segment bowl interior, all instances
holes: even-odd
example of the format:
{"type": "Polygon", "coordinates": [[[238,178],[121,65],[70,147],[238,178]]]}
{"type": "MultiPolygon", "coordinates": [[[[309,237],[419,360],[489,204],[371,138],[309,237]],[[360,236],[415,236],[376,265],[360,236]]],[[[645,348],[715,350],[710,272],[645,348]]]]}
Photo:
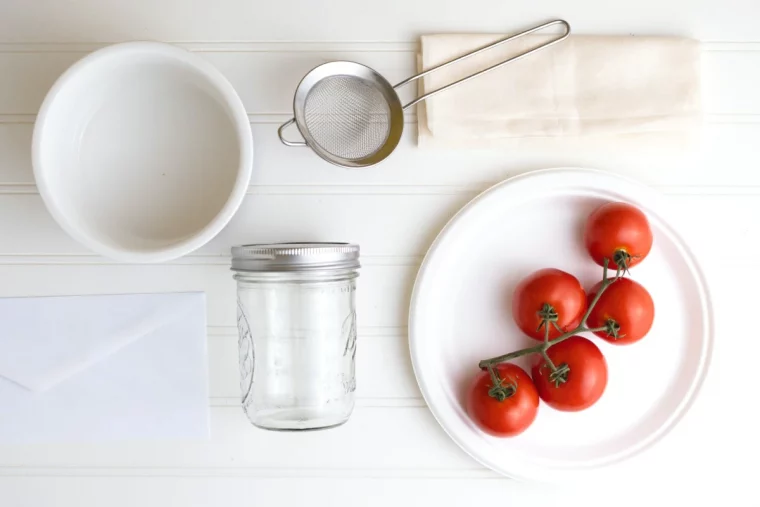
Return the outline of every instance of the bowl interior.
{"type": "Polygon", "coordinates": [[[212,224],[230,198],[241,170],[241,143],[250,141],[242,139],[227,99],[206,72],[192,65],[189,60],[196,57],[173,47],[177,53],[138,49],[117,52],[89,61],[71,74],[55,92],[36,137],[38,156],[36,171],[39,186],[45,186],[47,203],[56,218],[83,237],[110,250],[149,253],[171,248],[200,234],[212,224]]]}

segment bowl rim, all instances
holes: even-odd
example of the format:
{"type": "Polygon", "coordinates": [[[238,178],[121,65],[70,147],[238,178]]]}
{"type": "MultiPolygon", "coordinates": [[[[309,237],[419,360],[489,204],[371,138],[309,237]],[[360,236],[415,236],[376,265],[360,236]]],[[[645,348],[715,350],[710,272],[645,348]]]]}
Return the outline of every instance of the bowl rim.
{"type": "Polygon", "coordinates": [[[212,64],[187,50],[167,43],[143,41],[135,41],[115,44],[99,49],[83,57],[68,68],[55,82],[48,92],[37,114],[32,137],[32,168],[37,188],[48,210],[60,227],[78,242],[95,252],[118,261],[144,263],[168,261],[185,255],[203,246],[220,232],[236,213],[246,195],[252,174],[254,150],[252,132],[246,109],[235,89],[223,74],[212,64]],[[149,251],[144,251],[110,246],[82,231],[56,203],[56,193],[50,186],[46,175],[51,169],[42,165],[43,137],[42,133],[49,118],[50,111],[62,91],[85,70],[112,59],[140,53],[145,54],[155,54],[174,59],[193,67],[219,94],[236,131],[240,153],[236,178],[229,197],[217,214],[203,227],[189,237],[165,247],[149,251]]]}

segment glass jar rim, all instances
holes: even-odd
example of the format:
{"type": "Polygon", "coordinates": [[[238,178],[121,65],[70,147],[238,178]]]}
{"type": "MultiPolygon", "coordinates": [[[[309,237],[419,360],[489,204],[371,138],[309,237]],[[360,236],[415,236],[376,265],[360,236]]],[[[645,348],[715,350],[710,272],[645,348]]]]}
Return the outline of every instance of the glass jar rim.
{"type": "Polygon", "coordinates": [[[349,269],[334,269],[332,270],[292,271],[287,272],[279,271],[264,272],[258,271],[236,271],[232,277],[240,284],[266,284],[270,283],[281,284],[300,284],[325,283],[342,282],[358,278],[359,274],[357,270],[349,269]]]}

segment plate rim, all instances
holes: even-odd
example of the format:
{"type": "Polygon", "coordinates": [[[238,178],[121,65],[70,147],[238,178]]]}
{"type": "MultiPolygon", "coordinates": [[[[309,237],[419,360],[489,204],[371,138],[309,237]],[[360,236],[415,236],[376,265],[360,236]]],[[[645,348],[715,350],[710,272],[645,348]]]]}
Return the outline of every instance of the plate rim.
{"type": "Polygon", "coordinates": [[[546,468],[550,473],[540,478],[508,471],[479,456],[460,438],[444,425],[441,413],[430,401],[420,370],[418,355],[415,351],[416,317],[419,295],[427,273],[431,259],[448,233],[459,220],[485,198],[502,188],[523,180],[543,177],[554,174],[597,176],[613,179],[647,193],[652,198],[659,199],[662,195],[650,187],[634,179],[610,171],[577,167],[555,167],[530,171],[509,177],[491,186],[478,194],[458,210],[440,230],[424,255],[415,279],[410,298],[408,322],[409,351],[414,375],[427,406],[438,424],[455,444],[480,464],[502,475],[516,480],[561,483],[571,479],[582,478],[584,473],[590,470],[609,470],[648,450],[670,433],[690,410],[703,386],[711,365],[714,346],[714,312],[711,291],[703,270],[690,246],[671,224],[672,215],[662,222],[691,266],[690,270],[700,290],[700,299],[705,312],[702,316],[706,339],[702,348],[697,370],[685,395],[661,426],[640,444],[631,447],[632,451],[622,454],[608,463],[589,467],[556,469],[546,468]]]}

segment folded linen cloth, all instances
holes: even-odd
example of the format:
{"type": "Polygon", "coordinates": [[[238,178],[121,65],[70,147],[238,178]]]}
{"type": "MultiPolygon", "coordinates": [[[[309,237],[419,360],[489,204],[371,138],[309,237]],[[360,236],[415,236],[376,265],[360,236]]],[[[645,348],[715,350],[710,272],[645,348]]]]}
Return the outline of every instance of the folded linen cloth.
{"type": "MultiPolygon", "coordinates": [[[[434,96],[418,106],[419,146],[493,147],[521,139],[606,139],[631,135],[641,142],[646,137],[668,136],[689,142],[697,137],[701,126],[700,59],[699,43],[689,39],[669,37],[602,36],[572,36],[565,41],[434,96]]],[[[419,93],[428,92],[546,42],[553,36],[534,35],[517,39],[429,75],[420,80],[419,93]]],[[[502,35],[453,34],[422,36],[418,63],[421,71],[499,39],[502,35]]]]}

